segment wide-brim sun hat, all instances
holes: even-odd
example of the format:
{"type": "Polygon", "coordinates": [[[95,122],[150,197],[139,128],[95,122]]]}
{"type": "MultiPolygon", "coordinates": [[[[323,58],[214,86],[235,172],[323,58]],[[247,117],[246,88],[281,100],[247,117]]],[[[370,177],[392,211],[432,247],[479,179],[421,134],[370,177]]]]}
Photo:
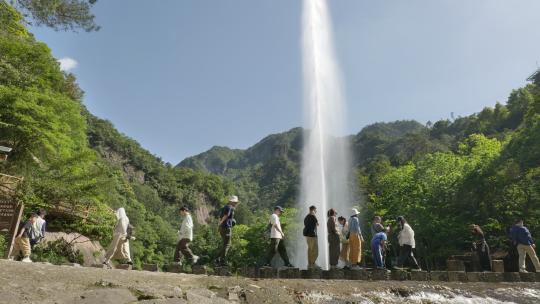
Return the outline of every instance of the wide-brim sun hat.
{"type": "Polygon", "coordinates": [[[234,195],[230,196],[228,201],[234,203],[238,203],[239,201],[238,197],[234,195]]]}
{"type": "Polygon", "coordinates": [[[355,208],[352,208],[351,210],[353,214],[353,215],[357,215],[361,213],[355,208]]]}

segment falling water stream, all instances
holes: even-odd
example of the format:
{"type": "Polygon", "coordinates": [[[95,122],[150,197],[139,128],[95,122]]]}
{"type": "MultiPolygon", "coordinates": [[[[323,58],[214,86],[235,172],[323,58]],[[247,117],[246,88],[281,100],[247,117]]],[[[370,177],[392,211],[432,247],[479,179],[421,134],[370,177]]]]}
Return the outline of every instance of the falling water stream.
{"type": "MultiPolygon", "coordinates": [[[[339,214],[348,217],[353,204],[351,196],[351,161],[348,142],[344,137],[346,124],[345,117],[345,104],[339,70],[335,54],[331,20],[326,0],[303,0],[303,38],[302,42],[303,58],[304,92],[304,125],[306,130],[302,158],[301,185],[299,206],[301,218],[306,215],[309,206],[314,205],[318,208],[319,227],[318,228],[319,256],[317,263],[324,269],[328,269],[328,249],[326,219],[326,213],[328,209],[335,208],[339,214]]],[[[295,261],[299,267],[307,267],[307,255],[305,242],[298,242],[296,250],[295,261]]]]}

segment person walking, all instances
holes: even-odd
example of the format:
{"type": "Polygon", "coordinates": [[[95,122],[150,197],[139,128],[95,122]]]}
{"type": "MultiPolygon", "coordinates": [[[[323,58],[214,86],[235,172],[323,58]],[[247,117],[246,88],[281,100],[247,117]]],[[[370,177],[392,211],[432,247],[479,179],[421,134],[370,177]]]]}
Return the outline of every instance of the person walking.
{"type": "Polygon", "coordinates": [[[128,236],[129,219],[127,216],[124,208],[118,208],[115,214],[117,219],[117,221],[115,228],[113,232],[113,239],[106,252],[103,264],[108,268],[112,268],[110,261],[113,259],[120,259],[127,260],[127,264],[133,265],[130,254],[129,242],[130,238],[128,236]]]}
{"type": "Polygon", "coordinates": [[[339,258],[342,262],[344,264],[344,268],[350,268],[349,257],[349,241],[347,237],[349,233],[349,225],[346,218],[342,216],[341,215],[338,219],[338,223],[339,223],[341,228],[340,231],[340,237],[341,249],[339,258]]]}
{"type": "Polygon", "coordinates": [[[316,216],[317,208],[313,205],[309,207],[309,212],[304,219],[304,224],[303,235],[306,239],[307,245],[308,269],[316,269],[321,267],[316,265],[316,261],[318,257],[318,245],[317,232],[318,220],[316,216]]]}
{"type": "Polygon", "coordinates": [[[181,260],[183,255],[191,264],[196,264],[199,258],[198,256],[194,255],[189,247],[189,243],[193,240],[193,222],[188,206],[184,206],[180,208],[180,215],[182,220],[179,232],[179,241],[176,248],[174,256],[174,262],[179,265],[182,265],[181,260]]]}
{"type": "Polygon", "coordinates": [[[280,217],[284,210],[281,206],[276,206],[273,213],[270,218],[269,223],[270,227],[270,246],[268,251],[266,267],[271,265],[271,261],[275,254],[278,253],[282,259],[286,267],[293,267],[290,262],[287,254],[285,245],[283,239],[285,236],[282,230],[280,222],[280,217]]]}
{"type": "Polygon", "coordinates": [[[522,219],[518,219],[515,223],[511,230],[511,234],[513,243],[517,247],[519,258],[519,272],[527,272],[526,267],[526,256],[528,255],[532,261],[534,265],[536,272],[540,272],[540,262],[536,254],[535,250],[536,246],[530,232],[527,227],[525,227],[522,219]]]}
{"type": "Polygon", "coordinates": [[[40,209],[37,213],[37,215],[33,228],[35,232],[32,239],[30,239],[30,243],[32,248],[37,244],[43,240],[45,236],[46,226],[45,215],[46,217],[46,212],[44,209],[40,209]]]}
{"type": "Polygon", "coordinates": [[[374,262],[377,269],[385,269],[385,262],[384,260],[385,248],[387,240],[387,235],[385,231],[381,231],[383,232],[379,232],[374,235],[371,242],[371,246],[373,257],[374,262]]]}
{"type": "Polygon", "coordinates": [[[478,257],[482,271],[492,271],[492,266],[491,268],[492,263],[490,253],[490,249],[485,239],[485,235],[480,226],[473,224],[471,226],[471,232],[474,238],[472,245],[472,250],[475,251],[478,257]]]}
{"type": "Polygon", "coordinates": [[[216,260],[216,266],[226,266],[226,258],[231,247],[232,229],[236,224],[236,220],[234,218],[234,214],[236,206],[240,203],[238,197],[233,195],[229,197],[228,203],[222,209],[220,213],[220,219],[218,224],[218,228],[220,235],[222,239],[222,246],[218,254],[218,258],[216,260]]]}
{"type": "Polygon", "coordinates": [[[30,242],[34,229],[34,225],[37,219],[38,215],[33,212],[25,223],[20,226],[18,233],[15,239],[14,246],[8,259],[13,261],[21,252],[23,257],[22,262],[31,263],[32,261],[30,257],[32,249],[30,242]]]}
{"type": "Polygon", "coordinates": [[[358,215],[360,214],[357,209],[353,208],[352,211],[352,215],[349,220],[349,231],[348,235],[349,245],[349,261],[352,269],[356,270],[360,269],[360,264],[362,257],[361,252],[362,246],[362,242],[364,241],[361,230],[358,215]]]}
{"type": "Polygon", "coordinates": [[[328,211],[327,216],[328,216],[327,225],[329,249],[329,261],[331,269],[336,269],[338,264],[340,252],[340,237],[339,233],[337,229],[337,214],[336,210],[332,208],[328,211]]]}
{"type": "Polygon", "coordinates": [[[403,267],[406,261],[410,261],[413,267],[420,270],[420,267],[415,257],[413,252],[415,245],[414,231],[403,216],[399,216],[397,219],[398,227],[399,231],[398,236],[398,242],[400,247],[399,251],[400,253],[398,261],[398,267],[403,267]]]}

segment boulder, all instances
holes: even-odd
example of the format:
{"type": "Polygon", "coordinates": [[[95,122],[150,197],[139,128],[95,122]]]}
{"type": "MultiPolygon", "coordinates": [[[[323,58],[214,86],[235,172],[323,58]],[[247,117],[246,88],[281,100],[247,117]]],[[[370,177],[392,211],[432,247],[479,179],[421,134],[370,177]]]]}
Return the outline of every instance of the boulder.
{"type": "Polygon", "coordinates": [[[105,251],[99,242],[91,240],[85,236],[78,233],[51,232],[47,232],[43,241],[45,244],[49,242],[55,241],[61,239],[71,244],[74,250],[78,251],[82,254],[83,258],[83,266],[91,266],[94,264],[102,264],[105,251]]]}

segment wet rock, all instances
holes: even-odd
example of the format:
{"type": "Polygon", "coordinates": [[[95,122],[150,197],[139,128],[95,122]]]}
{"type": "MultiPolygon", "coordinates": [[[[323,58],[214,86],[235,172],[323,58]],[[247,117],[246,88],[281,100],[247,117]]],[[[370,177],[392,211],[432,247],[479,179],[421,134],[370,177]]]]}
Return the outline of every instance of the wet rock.
{"type": "Polygon", "coordinates": [[[466,282],[467,280],[467,276],[465,272],[466,271],[448,271],[447,273],[448,277],[448,281],[457,282],[466,282]]]}
{"type": "Polygon", "coordinates": [[[483,280],[482,273],[480,272],[467,272],[467,281],[470,282],[479,282],[483,280]]]}
{"type": "Polygon", "coordinates": [[[430,280],[435,281],[448,281],[448,275],[446,271],[431,271],[430,274],[430,280]]]}
{"type": "Polygon", "coordinates": [[[277,269],[270,267],[261,267],[259,270],[259,277],[262,278],[277,278],[277,269]]]}
{"type": "Polygon", "coordinates": [[[410,274],[410,279],[413,281],[428,281],[429,279],[429,273],[425,271],[413,270],[410,274]]]}
{"type": "Polygon", "coordinates": [[[207,273],[207,267],[203,265],[193,265],[192,268],[192,272],[193,274],[202,275],[206,275],[207,273]]]}
{"type": "Polygon", "coordinates": [[[344,270],[340,269],[330,269],[332,270],[324,271],[322,273],[322,278],[325,279],[335,280],[334,279],[340,280],[345,279],[345,277],[344,270]]]}
{"type": "Polygon", "coordinates": [[[150,271],[155,272],[159,271],[159,268],[157,264],[143,264],[142,267],[143,270],[146,271],[150,271]]]}
{"type": "Polygon", "coordinates": [[[464,261],[460,260],[456,260],[448,259],[446,262],[448,271],[465,271],[465,266],[464,261]]]}
{"type": "Polygon", "coordinates": [[[285,267],[287,268],[283,268],[279,269],[278,274],[279,278],[286,278],[291,279],[300,278],[300,270],[297,268],[289,267],[285,267]]]}
{"type": "Polygon", "coordinates": [[[390,276],[390,271],[385,269],[374,269],[371,274],[371,279],[374,280],[388,280],[390,276]]]}
{"type": "Polygon", "coordinates": [[[369,278],[369,273],[368,271],[364,269],[352,270],[348,269],[350,270],[345,270],[345,278],[349,280],[368,280],[369,278]]]}
{"type": "Polygon", "coordinates": [[[310,269],[306,270],[301,270],[301,278],[306,279],[321,279],[321,275],[322,271],[318,269],[310,269]]]}
{"type": "Polygon", "coordinates": [[[530,273],[520,273],[521,281],[526,282],[535,282],[536,280],[536,273],[528,272],[530,273]]]}
{"type": "Polygon", "coordinates": [[[391,275],[391,279],[393,280],[400,281],[404,281],[409,279],[409,274],[407,271],[399,269],[392,271],[391,275]]]}
{"type": "Polygon", "coordinates": [[[80,304],[120,304],[136,302],[138,300],[130,291],[126,289],[112,288],[106,288],[102,289],[89,290],[84,292],[78,296],[75,297],[71,303],[80,304]]]}
{"type": "Polygon", "coordinates": [[[519,272],[507,272],[503,273],[503,280],[506,282],[519,282],[521,281],[521,277],[519,272]]]}
{"type": "Polygon", "coordinates": [[[496,282],[502,282],[504,281],[504,277],[503,273],[497,272],[483,272],[482,275],[482,280],[486,282],[491,282],[495,283],[496,282]]]}
{"type": "Polygon", "coordinates": [[[492,263],[492,271],[494,272],[503,273],[504,271],[504,261],[502,260],[493,260],[492,263]]]}

